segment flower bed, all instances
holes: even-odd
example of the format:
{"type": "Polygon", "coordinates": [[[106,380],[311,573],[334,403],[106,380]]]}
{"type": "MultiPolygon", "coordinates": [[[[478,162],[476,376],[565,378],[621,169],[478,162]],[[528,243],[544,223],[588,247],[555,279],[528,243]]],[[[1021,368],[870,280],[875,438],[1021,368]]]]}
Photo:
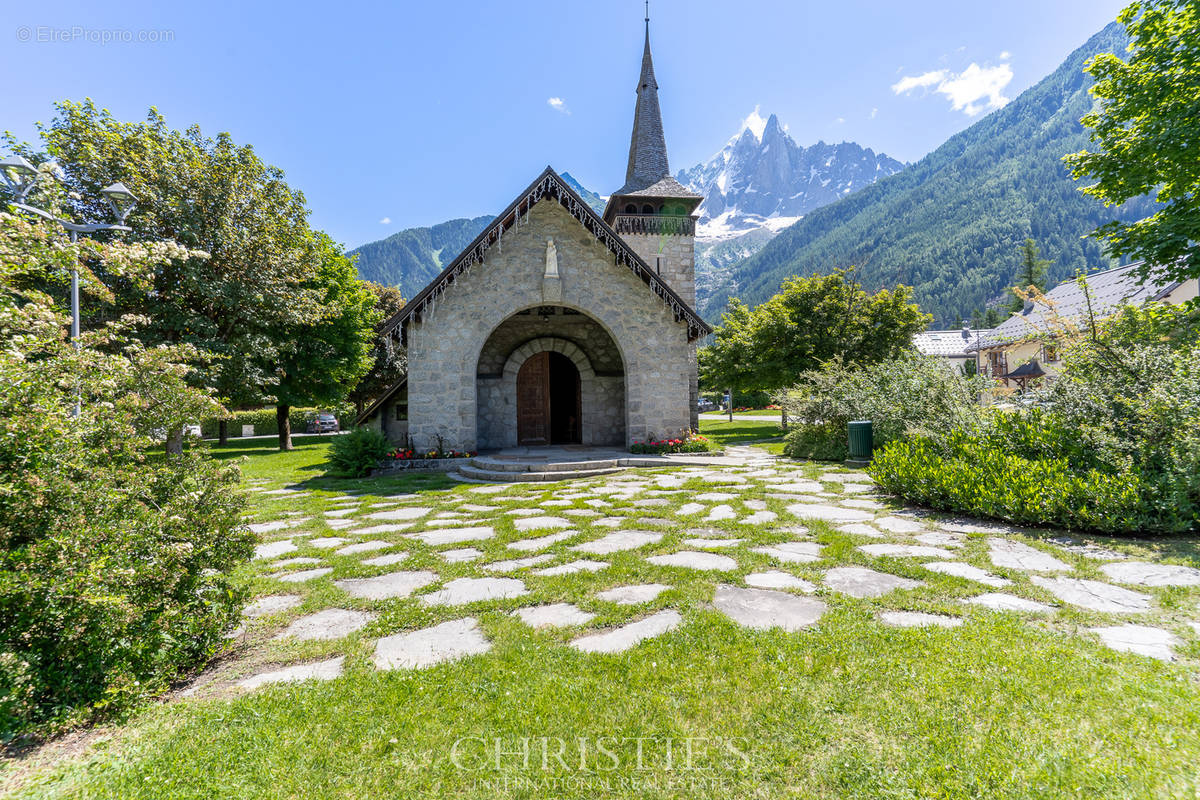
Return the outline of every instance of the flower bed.
{"type": "Polygon", "coordinates": [[[659,440],[652,439],[645,442],[634,442],[630,448],[630,452],[635,454],[699,453],[712,451],[718,448],[706,437],[694,432],[688,432],[684,437],[659,440]]]}
{"type": "Polygon", "coordinates": [[[395,461],[428,460],[467,458],[475,457],[477,452],[458,451],[454,450],[444,451],[433,449],[422,453],[411,449],[398,449],[391,452],[388,457],[395,461]]]}

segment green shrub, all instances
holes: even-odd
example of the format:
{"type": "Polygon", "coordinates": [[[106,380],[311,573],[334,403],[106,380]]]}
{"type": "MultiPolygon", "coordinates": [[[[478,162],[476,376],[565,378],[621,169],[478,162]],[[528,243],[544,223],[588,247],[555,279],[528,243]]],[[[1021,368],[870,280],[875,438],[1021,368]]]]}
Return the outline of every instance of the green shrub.
{"type": "Polygon", "coordinates": [[[906,351],[898,357],[870,365],[847,365],[838,360],[828,362],[819,370],[801,375],[796,386],[781,394],[780,403],[788,415],[790,431],[785,438],[784,452],[790,457],[841,460],[847,457],[847,423],[858,418],[873,421],[873,443],[877,449],[912,432],[970,423],[978,416],[977,395],[985,385],[984,379],[965,376],[949,367],[940,359],[906,351]]]}
{"type": "Polygon", "coordinates": [[[1141,496],[1143,487],[1136,475],[1112,475],[1095,469],[1077,470],[1064,458],[1034,460],[1014,453],[986,437],[956,432],[943,444],[924,436],[889,443],[875,457],[868,470],[882,490],[929,508],[1003,519],[1014,523],[1060,526],[1064,528],[1112,532],[1128,531],[1149,522],[1141,496]]]}
{"type": "Polygon", "coordinates": [[[345,477],[362,477],[378,466],[395,449],[385,435],[373,428],[357,427],[347,434],[334,438],[329,451],[330,474],[345,477]]]}
{"type": "Polygon", "coordinates": [[[0,356],[0,425],[0,741],[58,729],[100,713],[117,711],[164,689],[183,672],[215,652],[240,615],[243,594],[228,573],[252,554],[252,535],[242,523],[238,468],[214,461],[199,447],[179,456],[165,456],[152,434],[213,413],[220,407],[206,395],[188,387],[189,369],[183,364],[197,355],[187,347],[145,347],[123,336],[119,325],[83,335],[79,352],[65,340],[66,319],[47,295],[17,288],[62,273],[88,249],[92,264],[113,254],[126,266],[139,263],[138,247],[90,243],[38,251],[50,229],[32,229],[0,213],[0,248],[16,259],[0,258],[0,356]],[[51,262],[61,254],[66,263],[51,269],[41,259],[51,262]],[[78,390],[82,413],[72,416],[78,390]]]}

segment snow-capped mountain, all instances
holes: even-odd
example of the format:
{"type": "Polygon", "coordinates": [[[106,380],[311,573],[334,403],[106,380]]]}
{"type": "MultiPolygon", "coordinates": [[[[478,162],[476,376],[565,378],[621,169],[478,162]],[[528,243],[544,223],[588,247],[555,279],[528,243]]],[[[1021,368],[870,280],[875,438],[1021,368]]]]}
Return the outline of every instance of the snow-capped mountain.
{"type": "Polygon", "coordinates": [[[701,216],[697,237],[702,242],[728,240],[763,227],[775,233],[792,224],[809,211],[830,203],[880,179],[904,169],[903,163],[853,143],[828,144],[823,141],[809,147],[797,145],[772,113],[765,121],[756,110],[744,120],[741,128],[716,155],[706,163],[678,172],[677,180],[706,197],[699,209],[701,216]]]}

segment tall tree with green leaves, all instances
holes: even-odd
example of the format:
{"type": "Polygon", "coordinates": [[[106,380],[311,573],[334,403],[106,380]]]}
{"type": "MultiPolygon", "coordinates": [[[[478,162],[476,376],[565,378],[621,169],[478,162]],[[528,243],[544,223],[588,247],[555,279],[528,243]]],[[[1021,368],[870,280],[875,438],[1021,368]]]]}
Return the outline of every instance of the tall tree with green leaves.
{"type": "MultiPolygon", "coordinates": [[[[393,336],[381,335],[377,333],[372,342],[372,365],[349,394],[349,399],[355,404],[356,414],[361,414],[365,407],[398,381],[406,373],[407,367],[406,351],[393,336]]],[[[375,310],[379,313],[381,321],[385,321],[403,308],[405,301],[399,289],[365,280],[364,285],[375,297],[375,310]]]]}
{"type": "Polygon", "coordinates": [[[373,363],[372,343],[382,314],[376,309],[376,297],[358,277],[352,261],[328,235],[316,232],[309,241],[305,258],[312,268],[304,288],[318,293],[324,313],[318,320],[300,327],[286,325],[277,332],[276,341],[281,354],[276,364],[276,384],[274,388],[280,450],[291,450],[290,410],[292,406],[329,405],[342,401],[373,363]]]}
{"type": "Polygon", "coordinates": [[[869,294],[853,278],[853,271],[838,269],[827,275],[795,276],[785,281],[779,293],[753,310],[734,300],[715,333],[713,344],[701,351],[701,376],[706,386],[753,390],[775,391],[794,384],[797,376],[839,355],[846,363],[865,363],[890,358],[911,345],[913,336],[926,328],[931,318],[911,302],[911,288],[904,286],[869,294]]]}
{"type": "Polygon", "coordinates": [[[1084,150],[1064,157],[1075,178],[1096,180],[1081,191],[1113,207],[1147,194],[1155,197],[1154,213],[1134,222],[1113,221],[1099,227],[1092,235],[1105,241],[1112,254],[1146,262],[1143,272],[1183,279],[1200,276],[1200,161],[1197,122],[1200,118],[1200,5],[1194,0],[1141,0],[1126,7],[1118,17],[1131,38],[1128,59],[1112,53],[1095,55],[1085,68],[1097,80],[1090,91],[1098,101],[1097,107],[1080,120],[1091,130],[1091,141],[1099,147],[1094,151],[1084,150]]]}
{"type": "Polygon", "coordinates": [[[1049,260],[1041,259],[1036,242],[1031,238],[1026,237],[1020,248],[1020,262],[1015,285],[1010,290],[1011,296],[1008,308],[1009,312],[1017,312],[1023,309],[1026,296],[1033,290],[1042,291],[1046,289],[1046,274],[1050,264],[1049,260]]]}
{"type": "Polygon", "coordinates": [[[320,293],[308,280],[311,265],[305,258],[310,237],[304,196],[287,185],[282,170],[264,163],[249,145],[236,145],[228,133],[206,138],[196,125],[184,131],[172,130],[155,108],[143,122],[121,122],[89,101],[57,103],[57,117],[48,125],[39,125],[44,153],[5,134],[8,146],[36,162],[57,160],[68,215],[79,222],[112,221],[98,190],[117,179],[127,184],[139,201],[127,222],[134,230],[127,238],[137,241],[176,241],[203,255],[161,261],[147,282],[132,282],[100,274],[112,289],[112,303],[85,305],[85,329],[131,313],[142,317],[134,332],[145,343],[191,344],[206,357],[208,366],[194,374],[198,384],[213,388],[227,405],[241,407],[270,402],[279,357],[279,332],[312,323],[325,314],[320,293]]]}

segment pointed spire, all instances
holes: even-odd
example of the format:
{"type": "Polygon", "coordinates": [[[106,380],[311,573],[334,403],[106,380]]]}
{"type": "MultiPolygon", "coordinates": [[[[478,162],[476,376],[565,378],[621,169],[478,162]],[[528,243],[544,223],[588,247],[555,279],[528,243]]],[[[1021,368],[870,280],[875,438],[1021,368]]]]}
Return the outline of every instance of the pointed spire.
{"type": "Polygon", "coordinates": [[[625,186],[622,191],[636,191],[647,187],[670,175],[658,96],[658,87],[654,74],[650,45],[648,7],[647,3],[645,42],[640,78],[637,89],[637,97],[625,186]]]}

